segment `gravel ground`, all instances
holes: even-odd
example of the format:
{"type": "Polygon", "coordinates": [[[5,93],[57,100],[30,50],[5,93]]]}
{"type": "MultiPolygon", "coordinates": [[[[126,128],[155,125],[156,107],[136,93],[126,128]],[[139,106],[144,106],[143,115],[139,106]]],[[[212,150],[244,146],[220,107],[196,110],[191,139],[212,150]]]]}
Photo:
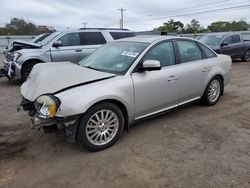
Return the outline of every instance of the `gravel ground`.
{"type": "Polygon", "coordinates": [[[25,112],[17,112],[16,107],[20,101],[19,82],[10,83],[4,78],[0,78],[0,183],[0,187],[87,187],[186,187],[241,187],[250,187],[250,73],[250,63],[235,62],[233,66],[234,70],[232,82],[225,88],[225,93],[217,105],[210,107],[206,107],[194,104],[172,112],[137,124],[132,127],[129,133],[125,132],[114,146],[106,150],[93,153],[74,145],[66,144],[63,133],[49,134],[43,134],[42,130],[38,131],[30,128],[30,122],[25,112]]]}

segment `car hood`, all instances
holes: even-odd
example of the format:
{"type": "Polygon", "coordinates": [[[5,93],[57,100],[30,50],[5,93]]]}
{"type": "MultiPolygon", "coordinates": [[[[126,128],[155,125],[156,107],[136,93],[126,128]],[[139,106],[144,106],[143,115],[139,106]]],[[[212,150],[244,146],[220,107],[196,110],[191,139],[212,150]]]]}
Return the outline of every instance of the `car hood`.
{"type": "Polygon", "coordinates": [[[23,83],[21,87],[21,93],[23,97],[33,102],[38,96],[45,94],[51,94],[75,87],[85,84],[110,78],[116,75],[115,74],[107,73],[90,69],[68,62],[58,62],[56,63],[41,63],[34,66],[26,82],[23,83]]]}
{"type": "Polygon", "coordinates": [[[8,46],[8,50],[9,52],[13,52],[21,49],[25,49],[36,48],[41,48],[42,46],[41,44],[29,42],[18,40],[16,40],[12,42],[10,46],[8,46]]]}

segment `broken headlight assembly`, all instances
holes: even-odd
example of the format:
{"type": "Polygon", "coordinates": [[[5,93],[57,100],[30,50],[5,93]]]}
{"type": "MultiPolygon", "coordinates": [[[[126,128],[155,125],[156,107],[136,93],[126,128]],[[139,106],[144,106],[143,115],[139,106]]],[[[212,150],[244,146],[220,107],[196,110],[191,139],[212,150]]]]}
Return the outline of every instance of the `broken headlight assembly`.
{"type": "Polygon", "coordinates": [[[39,117],[44,118],[51,118],[55,117],[55,115],[59,107],[60,103],[59,99],[57,97],[50,95],[41,95],[43,96],[39,96],[35,101],[35,107],[37,111],[39,117]]]}
{"type": "Polygon", "coordinates": [[[14,52],[13,57],[13,61],[18,61],[16,60],[22,56],[23,55],[19,52],[14,52]]]}

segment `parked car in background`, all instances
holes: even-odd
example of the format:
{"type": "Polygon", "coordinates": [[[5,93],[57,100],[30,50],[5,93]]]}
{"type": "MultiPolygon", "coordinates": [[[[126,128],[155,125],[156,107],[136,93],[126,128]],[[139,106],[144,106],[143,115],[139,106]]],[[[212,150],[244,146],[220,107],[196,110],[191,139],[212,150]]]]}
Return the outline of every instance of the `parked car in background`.
{"type": "Polygon", "coordinates": [[[83,29],[71,31],[54,32],[54,33],[46,37],[45,39],[38,43],[29,43],[25,42],[19,43],[13,43],[13,53],[5,53],[3,57],[4,69],[2,69],[2,75],[6,75],[11,79],[15,77],[20,78],[23,82],[27,79],[30,72],[33,66],[38,63],[53,62],[69,61],[73,63],[77,63],[84,57],[91,53],[102,45],[108,42],[118,39],[128,37],[135,36],[135,33],[126,29],[107,29],[103,28],[99,29],[93,28],[88,29],[83,29]]]}
{"type": "Polygon", "coordinates": [[[250,40],[244,37],[242,34],[238,33],[226,33],[228,34],[220,33],[215,33],[213,34],[209,34],[202,37],[199,40],[213,49],[216,53],[229,55],[233,59],[241,58],[241,60],[245,62],[250,61],[250,40]]]}
{"type": "Polygon", "coordinates": [[[218,55],[202,43],[192,39],[175,37],[151,36],[142,36],[118,40],[107,44],[97,50],[76,64],[65,62],[60,63],[40,64],[35,65],[28,79],[21,87],[21,93],[23,97],[21,105],[24,110],[29,111],[33,125],[37,127],[51,127],[55,125],[61,128],[65,127],[65,131],[69,140],[78,142],[82,146],[94,151],[104,149],[112,145],[120,136],[124,128],[128,129],[129,125],[138,120],[161,113],[168,110],[199,100],[206,105],[215,105],[223,93],[225,86],[229,83],[231,76],[231,58],[226,55],[218,55]]]}

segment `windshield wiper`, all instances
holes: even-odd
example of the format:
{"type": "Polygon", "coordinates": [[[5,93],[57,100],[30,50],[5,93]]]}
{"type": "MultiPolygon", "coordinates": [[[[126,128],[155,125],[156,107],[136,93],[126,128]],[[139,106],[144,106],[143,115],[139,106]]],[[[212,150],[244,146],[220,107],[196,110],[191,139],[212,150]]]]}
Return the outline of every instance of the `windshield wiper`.
{"type": "Polygon", "coordinates": [[[89,66],[84,66],[84,67],[94,70],[101,71],[99,69],[89,66]]]}

